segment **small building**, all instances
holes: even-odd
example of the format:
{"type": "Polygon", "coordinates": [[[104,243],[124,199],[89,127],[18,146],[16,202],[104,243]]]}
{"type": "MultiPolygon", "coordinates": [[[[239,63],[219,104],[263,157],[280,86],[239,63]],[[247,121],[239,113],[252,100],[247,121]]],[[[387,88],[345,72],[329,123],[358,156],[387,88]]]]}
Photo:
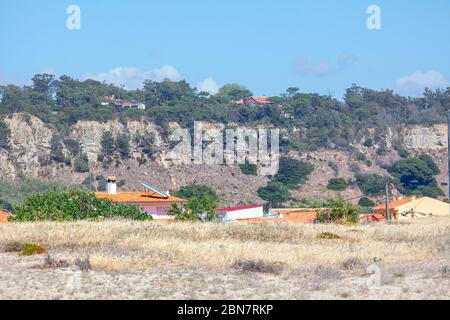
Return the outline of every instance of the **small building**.
{"type": "Polygon", "coordinates": [[[120,99],[116,99],[114,95],[110,95],[112,96],[105,96],[101,97],[100,105],[105,106],[112,104],[117,108],[145,110],[147,106],[143,103],[137,101],[131,100],[120,99]]]}
{"type": "Polygon", "coordinates": [[[223,221],[230,221],[242,219],[255,218],[259,218],[264,216],[264,205],[250,205],[246,206],[241,206],[225,208],[217,209],[214,211],[219,214],[219,218],[223,221]]]}
{"type": "Polygon", "coordinates": [[[188,201],[185,199],[174,197],[169,195],[168,192],[164,193],[146,183],[143,183],[144,191],[142,192],[117,192],[116,177],[108,177],[108,185],[107,192],[98,192],[94,194],[99,198],[108,199],[116,203],[139,206],[142,210],[150,215],[155,219],[170,219],[173,218],[166,213],[172,206],[172,204],[176,204],[182,207],[188,201]]]}
{"type": "MultiPolygon", "coordinates": [[[[392,219],[416,218],[434,216],[450,216],[450,206],[448,203],[428,197],[412,196],[414,197],[401,197],[394,200],[389,203],[389,211],[392,219]]],[[[386,211],[386,207],[383,203],[372,208],[373,213],[385,215],[386,211]]]]}
{"type": "Polygon", "coordinates": [[[5,209],[0,209],[0,224],[4,224],[8,223],[9,218],[13,217],[14,215],[12,213],[5,209]]]}
{"type": "Polygon", "coordinates": [[[235,101],[234,102],[235,104],[240,105],[253,106],[257,106],[271,104],[271,100],[270,102],[267,97],[263,96],[259,97],[252,97],[235,101]]]}

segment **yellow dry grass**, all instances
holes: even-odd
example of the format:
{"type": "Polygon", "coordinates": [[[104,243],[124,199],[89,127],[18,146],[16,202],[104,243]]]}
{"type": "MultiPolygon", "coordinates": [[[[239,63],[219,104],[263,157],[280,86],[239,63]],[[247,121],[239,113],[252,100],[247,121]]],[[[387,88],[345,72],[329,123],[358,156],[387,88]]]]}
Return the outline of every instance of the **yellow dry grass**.
{"type": "Polygon", "coordinates": [[[347,226],[338,225],[248,224],[233,223],[229,224],[171,223],[125,221],[121,220],[94,222],[85,221],[66,223],[47,222],[29,223],[13,223],[6,225],[0,225],[0,247],[12,241],[39,243],[56,253],[89,254],[92,266],[111,270],[126,269],[146,269],[150,267],[178,266],[223,269],[229,268],[237,259],[253,261],[260,260],[269,263],[275,263],[291,270],[311,265],[338,266],[350,259],[356,259],[362,263],[370,264],[375,261],[385,264],[411,263],[439,259],[448,259],[450,250],[450,217],[435,217],[388,225],[384,224],[347,226]],[[324,232],[329,232],[338,235],[341,239],[322,239],[317,236],[324,232]]]}

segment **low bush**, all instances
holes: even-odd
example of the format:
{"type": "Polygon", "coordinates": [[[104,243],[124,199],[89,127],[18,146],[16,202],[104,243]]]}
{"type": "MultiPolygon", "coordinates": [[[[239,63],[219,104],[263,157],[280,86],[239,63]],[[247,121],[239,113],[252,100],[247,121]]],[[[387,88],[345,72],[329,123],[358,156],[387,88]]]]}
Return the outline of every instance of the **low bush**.
{"type": "Polygon", "coordinates": [[[47,249],[43,247],[40,245],[32,243],[23,243],[15,241],[16,242],[10,242],[5,245],[3,249],[4,252],[9,252],[7,253],[15,252],[25,256],[28,256],[38,254],[42,254],[47,252],[47,249]]]}
{"type": "Polygon", "coordinates": [[[342,191],[346,189],[347,187],[347,182],[342,178],[333,178],[329,180],[327,188],[330,190],[337,191],[342,191]]]}
{"type": "Polygon", "coordinates": [[[269,273],[276,274],[280,274],[282,271],[282,266],[278,263],[268,263],[261,260],[238,260],[240,259],[236,260],[232,266],[233,269],[235,269],[246,272],[269,273]]]}
{"type": "Polygon", "coordinates": [[[37,244],[29,243],[24,243],[21,251],[21,255],[26,256],[43,254],[47,252],[47,249],[37,244]]]}
{"type": "Polygon", "coordinates": [[[338,235],[330,232],[323,232],[318,235],[319,240],[320,239],[339,239],[342,238],[338,235]]]}
{"type": "Polygon", "coordinates": [[[317,222],[322,223],[330,223],[351,224],[355,223],[359,220],[359,215],[358,208],[350,203],[346,202],[342,199],[338,199],[330,203],[329,208],[320,212],[317,216],[317,222]]]}
{"type": "Polygon", "coordinates": [[[23,248],[23,244],[15,241],[16,242],[9,242],[4,245],[3,250],[3,251],[8,253],[13,252],[20,252],[23,248]]]}
{"type": "Polygon", "coordinates": [[[246,175],[251,175],[256,176],[257,174],[257,167],[255,164],[251,164],[247,163],[245,164],[240,164],[239,166],[242,173],[246,175]]]}
{"type": "Polygon", "coordinates": [[[77,191],[61,193],[56,192],[39,194],[27,198],[23,204],[16,208],[16,217],[12,218],[11,221],[40,221],[44,220],[55,221],[69,221],[87,219],[93,219],[119,217],[136,220],[144,220],[151,219],[151,216],[141,211],[139,207],[130,205],[118,204],[111,202],[110,200],[98,198],[92,193],[77,191]]]}

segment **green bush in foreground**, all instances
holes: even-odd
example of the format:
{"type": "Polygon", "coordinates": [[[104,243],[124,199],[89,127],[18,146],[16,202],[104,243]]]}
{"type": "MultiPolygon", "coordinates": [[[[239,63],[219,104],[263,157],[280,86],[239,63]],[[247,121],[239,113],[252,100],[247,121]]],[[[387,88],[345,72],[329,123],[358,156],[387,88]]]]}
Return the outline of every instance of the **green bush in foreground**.
{"type": "Polygon", "coordinates": [[[23,204],[16,208],[16,216],[9,221],[70,221],[88,219],[94,219],[119,217],[136,220],[147,220],[153,218],[142,211],[139,207],[130,205],[118,204],[111,202],[110,200],[97,198],[93,193],[89,193],[78,191],[70,191],[72,192],[59,193],[55,192],[38,194],[27,198],[23,204]]]}

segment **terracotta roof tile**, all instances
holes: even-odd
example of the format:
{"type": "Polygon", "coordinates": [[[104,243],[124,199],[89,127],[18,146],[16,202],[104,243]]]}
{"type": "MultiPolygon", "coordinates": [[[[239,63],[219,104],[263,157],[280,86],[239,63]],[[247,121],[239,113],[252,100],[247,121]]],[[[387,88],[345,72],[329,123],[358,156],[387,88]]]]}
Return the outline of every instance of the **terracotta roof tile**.
{"type": "MultiPolygon", "coordinates": [[[[389,207],[390,209],[394,209],[398,206],[405,204],[414,200],[414,198],[410,197],[404,197],[406,198],[398,199],[394,200],[389,203],[389,207]]],[[[385,204],[383,203],[384,204],[380,204],[372,208],[374,210],[386,209],[385,208],[385,204]]]]}
{"type": "Polygon", "coordinates": [[[162,203],[160,202],[167,203],[186,202],[188,200],[171,196],[166,198],[155,194],[150,195],[149,193],[141,192],[123,192],[112,195],[112,194],[98,192],[94,194],[99,198],[109,199],[110,200],[117,203],[162,203]]]}
{"type": "Polygon", "coordinates": [[[261,205],[248,205],[246,206],[241,206],[225,208],[222,208],[214,210],[216,212],[228,212],[242,210],[255,208],[264,207],[261,205]]]}
{"type": "Polygon", "coordinates": [[[8,223],[8,220],[9,218],[14,216],[14,215],[10,213],[10,212],[6,210],[0,209],[0,224],[4,224],[8,223]]]}

